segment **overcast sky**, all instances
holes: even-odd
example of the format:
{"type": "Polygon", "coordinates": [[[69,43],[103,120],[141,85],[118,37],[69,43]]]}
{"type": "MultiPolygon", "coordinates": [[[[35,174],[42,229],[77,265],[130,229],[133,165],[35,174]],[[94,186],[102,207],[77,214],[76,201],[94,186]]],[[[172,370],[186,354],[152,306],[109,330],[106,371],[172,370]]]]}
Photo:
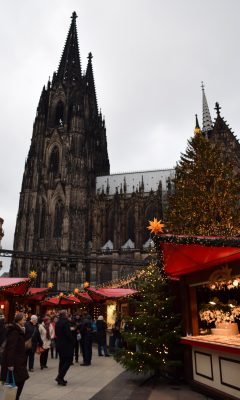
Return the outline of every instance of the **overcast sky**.
{"type": "MultiPolygon", "coordinates": [[[[5,236],[2,241],[2,248],[12,249],[14,232],[23,172],[32,134],[32,127],[41,90],[58,66],[70,24],[72,11],[77,11],[77,24],[82,70],[86,68],[88,52],[92,51],[95,82],[99,106],[106,120],[108,147],[111,173],[173,168],[182,153],[186,150],[187,139],[192,136],[196,112],[202,121],[201,80],[205,83],[207,98],[212,117],[215,117],[214,105],[217,100],[222,107],[222,114],[240,139],[240,51],[240,0],[234,0],[47,0],[0,0],[0,73],[1,79],[0,102],[0,128],[1,142],[0,165],[0,215],[4,220],[5,236]]],[[[3,259],[4,270],[8,269],[8,259],[3,259]]]]}

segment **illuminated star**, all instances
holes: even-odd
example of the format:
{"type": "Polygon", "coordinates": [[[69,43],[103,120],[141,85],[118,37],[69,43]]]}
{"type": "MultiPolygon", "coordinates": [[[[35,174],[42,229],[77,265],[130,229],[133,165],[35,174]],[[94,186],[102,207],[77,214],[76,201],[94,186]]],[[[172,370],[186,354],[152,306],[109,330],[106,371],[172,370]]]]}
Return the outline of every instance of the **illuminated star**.
{"type": "Polygon", "coordinates": [[[160,221],[156,220],[158,219],[156,218],[155,217],[153,221],[149,221],[150,225],[146,228],[151,231],[151,233],[157,234],[158,233],[163,233],[163,229],[165,225],[161,223],[161,219],[160,221]]]}
{"type": "Polygon", "coordinates": [[[37,275],[37,272],[33,270],[34,271],[30,271],[29,274],[29,278],[32,279],[36,279],[37,275]]]}

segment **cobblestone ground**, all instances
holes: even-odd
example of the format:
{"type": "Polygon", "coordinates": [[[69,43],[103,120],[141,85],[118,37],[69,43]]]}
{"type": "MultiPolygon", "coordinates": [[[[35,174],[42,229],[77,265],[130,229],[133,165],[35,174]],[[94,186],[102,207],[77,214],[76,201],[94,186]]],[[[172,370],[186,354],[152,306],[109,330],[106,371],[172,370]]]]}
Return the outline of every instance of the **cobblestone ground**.
{"type": "Polygon", "coordinates": [[[65,378],[68,382],[67,387],[58,386],[55,380],[57,374],[58,364],[58,360],[49,358],[47,369],[41,370],[39,363],[39,356],[36,356],[34,372],[30,373],[30,378],[25,385],[21,396],[21,400],[81,400],[181,400],[213,400],[191,390],[188,386],[184,385],[178,386],[170,385],[164,382],[159,382],[154,384],[150,381],[146,383],[146,378],[125,372],[121,366],[114,361],[113,357],[98,357],[96,348],[94,346],[92,365],[87,367],[83,367],[76,363],[70,368],[65,378]]]}

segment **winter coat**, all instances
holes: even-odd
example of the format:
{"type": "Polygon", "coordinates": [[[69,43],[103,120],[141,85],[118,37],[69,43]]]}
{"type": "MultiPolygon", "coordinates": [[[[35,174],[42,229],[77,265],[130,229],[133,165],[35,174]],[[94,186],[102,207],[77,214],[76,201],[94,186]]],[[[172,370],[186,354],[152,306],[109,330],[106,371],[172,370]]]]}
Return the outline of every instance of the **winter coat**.
{"type": "Polygon", "coordinates": [[[25,338],[24,331],[19,325],[15,324],[8,325],[7,334],[7,339],[5,348],[3,354],[3,358],[1,370],[1,380],[5,382],[7,374],[7,367],[14,366],[14,377],[17,385],[25,381],[29,377],[26,366],[25,338]]]}
{"type": "Polygon", "coordinates": [[[58,321],[57,320],[55,328],[56,340],[56,347],[60,357],[71,358],[73,358],[74,348],[74,344],[73,337],[72,333],[70,329],[70,323],[67,318],[61,317],[60,317],[58,321]]]}
{"type": "Polygon", "coordinates": [[[37,347],[37,345],[42,346],[43,346],[43,342],[40,336],[38,325],[34,325],[29,321],[27,321],[25,325],[25,341],[30,340],[28,339],[32,338],[32,351],[35,352],[37,347]]]}
{"type": "Polygon", "coordinates": [[[49,328],[49,332],[50,336],[51,337],[47,338],[47,330],[46,330],[44,322],[43,323],[39,325],[39,331],[41,339],[43,343],[42,347],[46,350],[47,348],[48,350],[51,346],[51,339],[54,338],[55,335],[53,327],[50,323],[49,328]]]}
{"type": "Polygon", "coordinates": [[[106,335],[107,325],[105,321],[103,320],[97,320],[96,323],[97,336],[97,340],[100,345],[105,345],[106,343],[106,335]]]}
{"type": "Polygon", "coordinates": [[[5,320],[6,319],[2,318],[0,320],[0,346],[2,345],[6,338],[7,328],[6,330],[5,320]]]}

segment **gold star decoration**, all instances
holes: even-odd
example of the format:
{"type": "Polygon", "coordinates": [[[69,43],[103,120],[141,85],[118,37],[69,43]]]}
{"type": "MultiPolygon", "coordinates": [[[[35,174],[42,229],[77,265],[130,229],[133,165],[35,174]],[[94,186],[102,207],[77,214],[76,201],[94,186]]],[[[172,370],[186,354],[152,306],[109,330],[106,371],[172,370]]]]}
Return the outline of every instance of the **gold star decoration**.
{"type": "Polygon", "coordinates": [[[75,294],[78,294],[79,293],[79,289],[77,288],[75,288],[74,291],[75,294]]]}
{"type": "Polygon", "coordinates": [[[85,288],[89,287],[89,282],[85,281],[83,284],[84,289],[85,288]]]}
{"type": "Polygon", "coordinates": [[[53,288],[54,284],[51,282],[48,283],[48,287],[49,289],[53,288]]]}
{"type": "Polygon", "coordinates": [[[153,221],[149,221],[150,225],[146,228],[151,231],[151,233],[157,234],[159,233],[163,233],[163,229],[165,225],[162,222],[161,224],[161,220],[159,221],[158,222],[157,218],[153,218],[155,219],[153,221]]]}
{"type": "Polygon", "coordinates": [[[34,271],[30,271],[28,276],[29,276],[30,279],[36,279],[37,275],[37,272],[33,270],[34,271]]]}

